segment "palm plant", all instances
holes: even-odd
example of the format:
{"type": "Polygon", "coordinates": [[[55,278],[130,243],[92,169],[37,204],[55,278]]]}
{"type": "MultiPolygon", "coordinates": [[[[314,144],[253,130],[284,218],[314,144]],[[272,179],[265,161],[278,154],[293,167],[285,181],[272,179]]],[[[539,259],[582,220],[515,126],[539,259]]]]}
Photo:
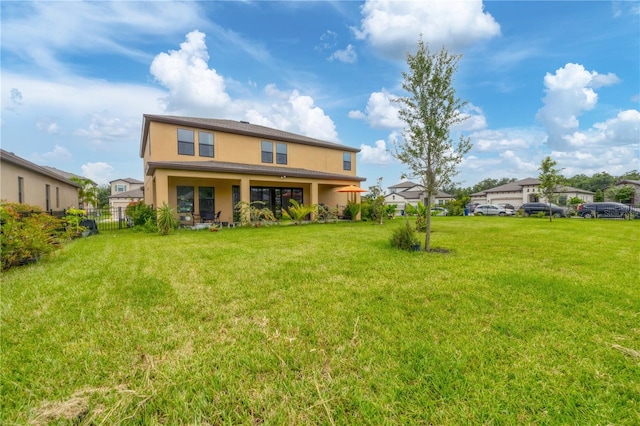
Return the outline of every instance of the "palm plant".
{"type": "Polygon", "coordinates": [[[177,228],[179,223],[174,215],[174,211],[165,201],[162,206],[157,209],[157,218],[156,225],[160,234],[163,235],[167,235],[172,229],[177,228]]]}
{"type": "Polygon", "coordinates": [[[305,205],[298,203],[295,199],[290,199],[290,203],[291,205],[288,210],[283,208],[282,214],[286,219],[291,220],[297,225],[301,225],[303,220],[310,214],[317,212],[317,206],[313,204],[309,205],[305,205]]]}

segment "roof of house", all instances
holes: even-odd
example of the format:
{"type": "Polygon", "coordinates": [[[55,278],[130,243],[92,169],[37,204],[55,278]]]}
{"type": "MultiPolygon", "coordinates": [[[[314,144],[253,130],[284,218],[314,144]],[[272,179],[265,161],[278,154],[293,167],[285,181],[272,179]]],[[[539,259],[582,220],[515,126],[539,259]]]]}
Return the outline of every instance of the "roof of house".
{"type": "Polygon", "coordinates": [[[560,185],[556,187],[554,192],[559,193],[566,193],[571,192],[587,194],[594,194],[594,192],[582,189],[569,186],[561,185],[560,185]]]}
{"type": "Polygon", "coordinates": [[[401,182],[395,185],[390,186],[387,188],[399,188],[397,189],[404,188],[411,188],[415,186],[419,186],[419,184],[409,181],[403,181],[405,182],[401,182]]]}
{"type": "Polygon", "coordinates": [[[137,198],[139,199],[144,197],[144,193],[142,188],[137,188],[132,190],[124,192],[120,192],[109,196],[108,198],[111,199],[125,198],[126,199],[137,198]]]}
{"type": "Polygon", "coordinates": [[[640,180],[633,180],[625,179],[617,182],[616,185],[626,184],[637,185],[635,186],[640,186],[640,180]]]}
{"type": "MultiPolygon", "coordinates": [[[[82,176],[78,175],[58,169],[54,167],[50,166],[40,166],[67,179],[75,178],[82,179],[86,179],[82,176]]],[[[88,179],[92,182],[91,183],[95,185],[96,183],[92,180],[88,179]]]]}
{"type": "Polygon", "coordinates": [[[248,122],[223,119],[202,118],[144,114],[140,148],[140,157],[143,157],[147,139],[145,136],[149,130],[149,125],[152,121],[198,128],[256,137],[286,142],[290,142],[341,150],[351,152],[360,152],[360,149],[284,131],[263,126],[252,124],[248,122]]]}
{"type": "MultiPolygon", "coordinates": [[[[505,192],[521,192],[523,186],[536,186],[540,184],[540,180],[536,178],[526,178],[521,180],[520,180],[501,185],[496,187],[477,192],[470,195],[475,196],[480,196],[484,195],[488,193],[505,192]]],[[[562,185],[557,187],[555,192],[561,193],[566,192],[577,192],[589,194],[593,194],[593,192],[572,187],[562,185]]]]}
{"type": "Polygon", "coordinates": [[[188,170],[199,171],[231,173],[246,174],[256,174],[285,177],[313,178],[330,179],[344,181],[365,181],[367,178],[339,174],[322,172],[298,168],[290,168],[270,166],[235,163],[215,161],[177,161],[160,161],[158,162],[148,162],[147,165],[146,175],[152,176],[156,169],[188,170]]]}
{"type": "Polygon", "coordinates": [[[144,184],[144,182],[137,179],[128,177],[129,178],[123,178],[115,179],[109,182],[110,183],[112,183],[118,181],[122,181],[133,184],[144,184]]]}
{"type": "Polygon", "coordinates": [[[56,169],[56,171],[50,170],[54,168],[51,168],[37,165],[22,158],[17,156],[13,153],[0,149],[0,158],[4,161],[11,163],[24,168],[60,181],[66,184],[79,188],[82,186],[77,183],[72,181],[63,175],[56,169]]]}
{"type": "MultiPolygon", "coordinates": [[[[395,196],[399,196],[404,198],[408,200],[421,200],[426,195],[424,191],[399,191],[401,192],[391,193],[387,194],[387,196],[391,195],[395,196]]],[[[435,198],[453,198],[453,196],[449,194],[445,193],[439,190],[435,198]]]]}

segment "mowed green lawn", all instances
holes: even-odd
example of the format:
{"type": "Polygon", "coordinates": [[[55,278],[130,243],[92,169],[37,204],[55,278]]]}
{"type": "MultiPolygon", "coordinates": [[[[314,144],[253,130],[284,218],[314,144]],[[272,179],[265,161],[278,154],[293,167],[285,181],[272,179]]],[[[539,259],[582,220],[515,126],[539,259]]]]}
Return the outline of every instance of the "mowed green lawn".
{"type": "Polygon", "coordinates": [[[432,246],[450,250],[449,254],[399,252],[387,243],[393,229],[402,225],[401,218],[378,226],[368,222],[209,231],[182,231],[166,236],[121,231],[73,241],[52,259],[3,273],[1,287],[1,424],[434,424],[441,425],[480,424],[640,424],[640,221],[621,221],[520,218],[438,217],[433,220],[432,246]]]}

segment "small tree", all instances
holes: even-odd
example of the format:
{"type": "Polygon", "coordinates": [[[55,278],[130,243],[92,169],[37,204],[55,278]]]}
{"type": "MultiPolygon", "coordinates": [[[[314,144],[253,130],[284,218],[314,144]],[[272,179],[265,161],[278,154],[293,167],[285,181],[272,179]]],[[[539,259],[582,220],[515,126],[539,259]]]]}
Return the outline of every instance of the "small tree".
{"type": "MultiPolygon", "coordinates": [[[[415,55],[407,54],[408,72],[403,72],[403,89],[410,95],[396,99],[400,105],[399,116],[406,124],[402,141],[395,145],[395,157],[408,166],[411,172],[405,177],[418,178],[425,189],[427,204],[431,203],[439,188],[451,183],[451,178],[457,174],[456,167],[471,148],[470,139],[461,136],[455,145],[450,138],[450,127],[466,119],[460,110],[466,103],[457,98],[453,84],[453,76],[462,55],[450,55],[444,47],[437,53],[431,53],[420,37],[415,55]]],[[[430,251],[431,216],[427,214],[424,251],[430,251]]]]}
{"type": "Polygon", "coordinates": [[[376,221],[380,224],[384,223],[383,222],[383,217],[385,214],[384,197],[382,189],[382,177],[379,177],[377,181],[376,185],[369,187],[369,198],[371,202],[371,217],[372,221],[376,221]]]}
{"type": "Polygon", "coordinates": [[[604,200],[604,194],[602,190],[600,189],[599,189],[595,192],[594,197],[594,202],[603,202],[604,200]]]}
{"type": "Polygon", "coordinates": [[[96,206],[98,202],[97,187],[95,183],[91,179],[73,176],[70,180],[82,186],[78,190],[78,196],[80,203],[82,203],[84,208],[86,208],[90,205],[96,206]]]}
{"type": "Polygon", "coordinates": [[[606,198],[611,199],[618,202],[625,203],[630,203],[635,192],[635,188],[629,185],[618,187],[614,187],[616,186],[610,188],[605,191],[606,198]]]}
{"type": "Polygon", "coordinates": [[[549,218],[552,222],[552,216],[551,205],[557,186],[561,184],[564,180],[563,176],[559,174],[559,170],[555,168],[557,162],[553,160],[548,156],[542,161],[539,169],[541,172],[539,175],[540,184],[539,185],[539,191],[542,196],[546,198],[549,204],[549,218]]]}

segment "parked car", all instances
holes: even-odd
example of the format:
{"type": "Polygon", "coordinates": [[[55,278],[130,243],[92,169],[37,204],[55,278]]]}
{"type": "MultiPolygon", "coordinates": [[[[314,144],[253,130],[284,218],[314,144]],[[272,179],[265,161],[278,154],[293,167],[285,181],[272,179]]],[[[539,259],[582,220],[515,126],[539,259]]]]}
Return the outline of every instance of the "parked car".
{"type": "Polygon", "coordinates": [[[591,203],[580,204],[578,207],[578,215],[584,218],[591,218],[595,217],[602,218],[622,218],[627,219],[636,218],[640,218],[640,209],[617,202],[595,202],[591,203]]]}
{"type": "Polygon", "coordinates": [[[514,215],[516,210],[513,205],[512,205],[508,203],[496,203],[496,205],[503,207],[504,207],[507,212],[507,215],[514,215]]]}
{"type": "Polygon", "coordinates": [[[528,216],[542,212],[548,216],[551,209],[552,217],[566,217],[567,215],[566,210],[552,203],[531,202],[533,203],[526,203],[521,206],[519,210],[523,213],[524,216],[528,216]]]}
{"type": "MultiPolygon", "coordinates": [[[[504,207],[494,204],[480,204],[475,207],[474,214],[476,216],[481,216],[485,215],[490,216],[504,216],[509,215],[504,207]]],[[[509,214],[513,215],[513,211],[509,214]]]]}
{"type": "Polygon", "coordinates": [[[434,216],[447,216],[448,212],[448,210],[442,207],[435,206],[437,207],[431,207],[431,215],[434,216]]]}

